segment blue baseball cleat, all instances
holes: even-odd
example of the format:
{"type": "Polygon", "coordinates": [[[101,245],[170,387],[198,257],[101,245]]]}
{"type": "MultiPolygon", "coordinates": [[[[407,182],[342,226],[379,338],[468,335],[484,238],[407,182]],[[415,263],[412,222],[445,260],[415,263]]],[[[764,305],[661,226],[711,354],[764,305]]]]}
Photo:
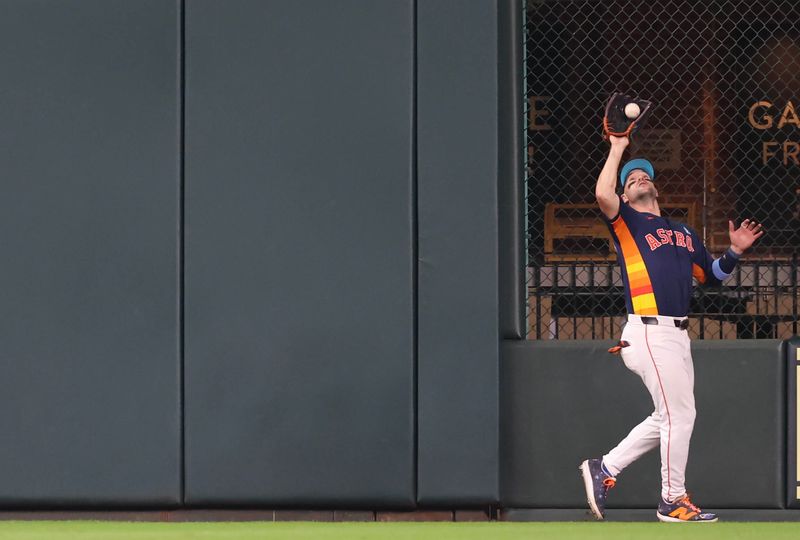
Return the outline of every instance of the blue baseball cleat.
{"type": "Polygon", "coordinates": [[[592,513],[597,520],[603,520],[604,518],[606,500],[609,489],[615,486],[616,479],[603,471],[601,459],[590,459],[582,462],[579,468],[583,479],[588,503],[592,513]]]}
{"type": "Polygon", "coordinates": [[[688,494],[671,503],[662,499],[658,506],[657,516],[660,521],[664,522],[687,523],[710,523],[718,521],[718,515],[711,513],[703,513],[700,508],[693,504],[688,494]]]}

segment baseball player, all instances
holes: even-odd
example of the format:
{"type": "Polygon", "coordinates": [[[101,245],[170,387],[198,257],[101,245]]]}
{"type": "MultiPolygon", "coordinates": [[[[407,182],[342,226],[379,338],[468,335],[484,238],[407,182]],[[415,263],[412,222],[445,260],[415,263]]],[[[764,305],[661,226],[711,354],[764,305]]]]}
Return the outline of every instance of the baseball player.
{"type": "Polygon", "coordinates": [[[653,399],[654,411],[630,432],[620,443],[601,458],[585,460],[580,466],[590,509],[597,519],[603,520],[608,490],[615,485],[617,475],[648,451],[660,446],[661,460],[661,498],[657,512],[658,520],[669,522],[717,522],[716,514],[702,512],[690,499],[685,487],[685,470],[695,417],[694,376],[687,319],[693,287],[693,276],[700,284],[718,285],[732,273],[739,258],[764,232],[760,224],[746,218],[738,229],[729,221],[730,247],[722,257],[715,259],[707,252],[699,235],[685,224],[674,222],[662,216],[659,208],[654,167],[646,159],[634,159],[626,163],[617,175],[623,153],[629,142],[628,137],[610,136],[611,149],[596,184],[596,199],[614,240],[623,279],[628,316],[619,344],[610,351],[620,353],[626,367],[641,377],[653,399]],[[623,194],[617,195],[615,187],[619,181],[623,194]]]}

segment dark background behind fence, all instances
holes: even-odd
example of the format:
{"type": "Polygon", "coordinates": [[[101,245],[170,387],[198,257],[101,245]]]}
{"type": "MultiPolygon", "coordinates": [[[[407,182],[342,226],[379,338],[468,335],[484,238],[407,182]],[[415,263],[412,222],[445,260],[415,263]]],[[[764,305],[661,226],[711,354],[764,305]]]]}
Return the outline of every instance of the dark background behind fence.
{"type": "Polygon", "coordinates": [[[636,138],[627,155],[648,157],[656,167],[656,182],[664,215],[697,228],[711,251],[719,256],[728,246],[727,221],[754,218],[764,223],[767,232],[730,278],[718,289],[697,289],[692,307],[691,336],[708,339],[785,338],[797,333],[800,232],[800,118],[795,108],[800,106],[800,36],[794,23],[800,15],[797,2],[717,0],[711,2],[618,0],[604,2],[529,0],[527,4],[525,68],[527,136],[527,214],[529,315],[529,339],[573,339],[618,336],[625,312],[621,283],[612,243],[594,202],[594,184],[607,155],[608,145],[601,140],[601,120],[605,100],[616,90],[653,100],[656,105],[645,130],[636,138]]]}

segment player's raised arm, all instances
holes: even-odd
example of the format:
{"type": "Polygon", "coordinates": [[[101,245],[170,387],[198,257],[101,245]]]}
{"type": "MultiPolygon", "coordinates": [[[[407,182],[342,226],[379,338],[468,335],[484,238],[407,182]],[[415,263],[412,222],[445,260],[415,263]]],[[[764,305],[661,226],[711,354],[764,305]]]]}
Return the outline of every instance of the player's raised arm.
{"type": "Polygon", "coordinates": [[[749,219],[745,219],[737,229],[733,222],[729,220],[729,233],[731,245],[723,256],[713,261],[712,266],[714,275],[721,281],[727,278],[733,271],[738,261],[739,257],[751,247],[765,232],[761,224],[754,220],[749,219]]]}
{"type": "Polygon", "coordinates": [[[628,137],[621,137],[609,136],[609,140],[611,144],[609,155],[601,172],[598,178],[595,191],[596,199],[601,210],[607,218],[612,219],[617,216],[619,209],[619,198],[616,192],[616,185],[619,166],[625,149],[629,142],[628,137]]]}
{"type": "Polygon", "coordinates": [[[715,286],[720,284],[732,274],[742,254],[748,250],[765,232],[761,224],[753,220],[745,219],[737,229],[733,222],[729,220],[729,233],[731,245],[721,257],[714,260],[700,241],[692,256],[695,266],[693,274],[701,285],[710,285],[715,286]]]}

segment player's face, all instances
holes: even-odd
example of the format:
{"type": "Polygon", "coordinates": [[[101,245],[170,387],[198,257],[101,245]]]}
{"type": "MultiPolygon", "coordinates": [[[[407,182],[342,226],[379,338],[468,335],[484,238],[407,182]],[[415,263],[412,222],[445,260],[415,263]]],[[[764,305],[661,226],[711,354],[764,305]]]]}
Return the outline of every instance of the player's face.
{"type": "Polygon", "coordinates": [[[636,169],[629,174],[625,185],[624,192],[629,202],[636,202],[644,199],[657,197],[658,193],[652,180],[648,174],[642,170],[636,169]]]}

